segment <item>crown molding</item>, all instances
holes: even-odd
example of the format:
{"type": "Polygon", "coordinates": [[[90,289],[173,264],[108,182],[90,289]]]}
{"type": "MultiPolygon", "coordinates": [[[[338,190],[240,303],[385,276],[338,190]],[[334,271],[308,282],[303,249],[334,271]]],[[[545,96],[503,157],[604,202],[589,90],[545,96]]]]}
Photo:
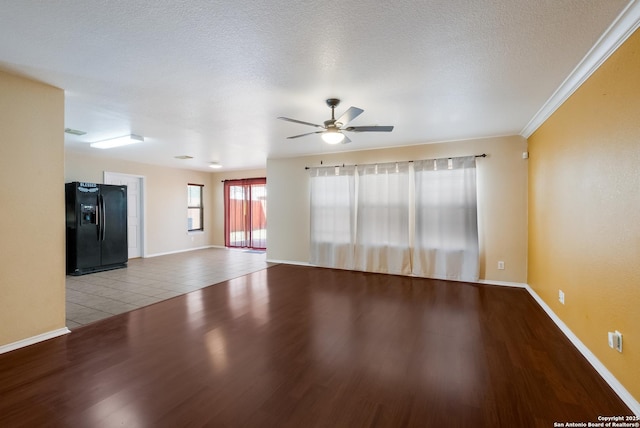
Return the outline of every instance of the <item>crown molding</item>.
{"type": "Polygon", "coordinates": [[[581,86],[640,25],[640,0],[632,0],[608,28],[580,62],[523,129],[519,134],[527,139],[581,86]]]}

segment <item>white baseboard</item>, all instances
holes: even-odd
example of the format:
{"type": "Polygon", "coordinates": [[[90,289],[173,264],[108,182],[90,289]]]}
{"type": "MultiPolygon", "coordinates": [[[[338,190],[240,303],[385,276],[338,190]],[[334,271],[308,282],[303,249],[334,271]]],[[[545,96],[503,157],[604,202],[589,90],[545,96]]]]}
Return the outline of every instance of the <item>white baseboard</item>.
{"type": "Polygon", "coordinates": [[[510,282],[491,280],[481,279],[477,281],[477,283],[482,284],[493,285],[511,287],[523,288],[527,288],[528,286],[527,284],[523,283],[510,282]]]}
{"type": "Polygon", "coordinates": [[[537,294],[528,284],[525,287],[529,293],[572,343],[594,368],[636,416],[640,416],[640,404],[629,392],[600,361],[567,326],[552,310],[537,294]]]}
{"type": "Polygon", "coordinates": [[[225,248],[223,247],[218,247],[211,245],[207,245],[209,246],[206,246],[191,248],[160,253],[148,254],[145,255],[144,258],[150,258],[167,255],[175,254],[193,251],[212,248],[225,248]]]}
{"type": "Polygon", "coordinates": [[[303,266],[314,267],[318,267],[307,262],[292,261],[286,260],[281,260],[267,259],[266,262],[269,263],[286,264],[303,266]]]}
{"type": "MultiPolygon", "coordinates": [[[[528,285],[524,283],[509,282],[501,281],[489,280],[481,279],[477,281],[453,280],[458,282],[477,283],[482,284],[502,286],[522,288],[528,287],[528,285]]],[[[272,263],[286,264],[303,266],[314,267],[325,267],[312,264],[308,262],[304,262],[285,260],[278,260],[268,259],[267,262],[272,263]]],[[[417,278],[434,279],[438,278],[430,278],[419,276],[414,276],[417,278]]],[[[407,276],[413,276],[412,274],[407,276]]]]}
{"type": "Polygon", "coordinates": [[[57,337],[70,333],[70,330],[66,327],[59,329],[55,330],[31,337],[14,342],[6,345],[0,346],[0,354],[8,352],[24,347],[40,342],[57,337]]]}

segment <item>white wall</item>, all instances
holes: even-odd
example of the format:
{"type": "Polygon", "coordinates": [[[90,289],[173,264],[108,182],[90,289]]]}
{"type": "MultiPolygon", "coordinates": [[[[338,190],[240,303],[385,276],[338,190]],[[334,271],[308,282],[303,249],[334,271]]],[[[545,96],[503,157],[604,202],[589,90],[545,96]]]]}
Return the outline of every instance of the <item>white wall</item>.
{"type": "Polygon", "coordinates": [[[512,136],[374,150],[360,151],[293,158],[271,159],[267,161],[268,248],[267,255],[269,260],[305,263],[309,262],[309,233],[310,229],[309,198],[309,177],[304,166],[319,166],[321,161],[326,165],[361,164],[426,159],[487,153],[488,157],[478,159],[478,206],[480,249],[480,278],[487,280],[526,283],[527,275],[527,160],[522,159],[522,153],[527,150],[527,141],[519,136],[512,136]],[[497,270],[498,260],[505,262],[505,270],[497,270]]]}
{"type": "Polygon", "coordinates": [[[212,200],[212,174],[207,172],[170,168],[125,161],[102,157],[98,157],[65,151],[65,182],[80,181],[102,183],[104,171],[144,176],[146,185],[145,228],[145,256],[150,256],[204,247],[212,245],[214,233],[213,220],[213,213],[220,209],[212,200]],[[204,184],[204,232],[187,233],[187,183],[204,184]]]}
{"type": "MultiPolygon", "coordinates": [[[[478,207],[481,261],[480,279],[525,283],[527,272],[527,160],[522,160],[522,152],[527,150],[527,140],[518,136],[512,136],[443,143],[292,158],[267,160],[267,208],[268,260],[307,263],[309,259],[309,188],[307,166],[344,164],[358,164],[443,157],[487,153],[487,158],[478,159],[478,207]],[[505,270],[497,270],[498,260],[505,262],[505,270]]],[[[265,170],[240,171],[213,173],[167,168],[67,152],[66,157],[65,180],[102,182],[103,171],[142,175],[147,178],[147,254],[156,254],[214,245],[224,246],[222,180],[265,176],[265,170]],[[193,236],[186,233],[186,186],[188,182],[205,184],[205,233],[193,236]]]]}

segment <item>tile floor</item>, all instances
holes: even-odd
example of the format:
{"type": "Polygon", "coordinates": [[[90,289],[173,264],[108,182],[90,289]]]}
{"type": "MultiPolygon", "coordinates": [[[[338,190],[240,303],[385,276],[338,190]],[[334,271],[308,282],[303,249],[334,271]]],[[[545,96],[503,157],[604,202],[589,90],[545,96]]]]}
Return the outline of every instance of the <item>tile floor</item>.
{"type": "Polygon", "coordinates": [[[76,276],[66,276],[66,317],[67,327],[72,330],[83,325],[118,314],[129,311],[253,272],[264,269],[270,265],[266,260],[266,254],[261,252],[221,249],[206,249],[150,258],[130,259],[127,268],[76,276]]]}

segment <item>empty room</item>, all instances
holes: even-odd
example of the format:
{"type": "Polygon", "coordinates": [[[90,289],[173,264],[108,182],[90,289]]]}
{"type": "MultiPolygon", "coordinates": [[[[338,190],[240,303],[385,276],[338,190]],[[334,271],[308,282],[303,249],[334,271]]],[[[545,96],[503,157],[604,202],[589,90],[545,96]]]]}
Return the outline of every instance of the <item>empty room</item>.
{"type": "Polygon", "coordinates": [[[640,427],[640,30],[639,0],[478,1],[324,2],[191,1],[93,2],[6,2],[0,15],[0,305],[0,427],[130,427],[505,427],[640,427]]]}

